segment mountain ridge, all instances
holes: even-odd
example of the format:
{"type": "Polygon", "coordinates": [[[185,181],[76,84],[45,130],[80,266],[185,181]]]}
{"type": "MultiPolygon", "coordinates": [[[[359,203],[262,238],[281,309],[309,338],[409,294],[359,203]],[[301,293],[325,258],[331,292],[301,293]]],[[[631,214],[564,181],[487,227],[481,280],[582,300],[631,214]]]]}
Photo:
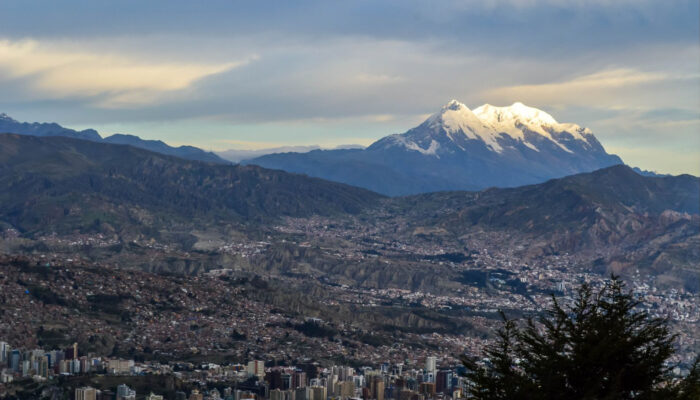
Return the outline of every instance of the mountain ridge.
{"type": "Polygon", "coordinates": [[[198,220],[204,226],[215,224],[244,224],[249,222],[270,220],[280,216],[305,216],[315,214],[353,213],[382,197],[378,194],[346,185],[258,167],[205,163],[157,153],[129,146],[54,136],[46,137],[0,133],[0,184],[7,189],[0,196],[0,219],[22,232],[49,233],[53,231],[66,233],[76,230],[95,231],[152,231],[154,226],[196,225],[198,220]]]}
{"type": "Polygon", "coordinates": [[[363,151],[351,152],[312,152],[301,154],[278,154],[259,157],[245,162],[252,164],[325,178],[365,188],[388,195],[402,195],[445,190],[478,190],[493,186],[502,187],[515,187],[582,172],[588,172],[623,162],[618,156],[608,154],[589,129],[570,123],[559,123],[547,113],[518,103],[505,107],[482,106],[476,109],[480,116],[458,101],[452,100],[417,126],[401,134],[395,134],[379,139],[363,151]]]}
{"type": "Polygon", "coordinates": [[[205,151],[196,147],[190,146],[182,146],[176,147],[170,146],[159,140],[149,140],[143,139],[135,135],[119,134],[115,134],[103,138],[95,129],[88,129],[80,131],[64,127],[56,123],[20,122],[12,118],[8,115],[4,113],[0,113],[0,133],[10,133],[24,135],[29,135],[42,137],[51,136],[59,136],[93,141],[128,145],[186,159],[208,162],[219,163],[229,163],[229,161],[223,159],[214,153],[205,151]]]}

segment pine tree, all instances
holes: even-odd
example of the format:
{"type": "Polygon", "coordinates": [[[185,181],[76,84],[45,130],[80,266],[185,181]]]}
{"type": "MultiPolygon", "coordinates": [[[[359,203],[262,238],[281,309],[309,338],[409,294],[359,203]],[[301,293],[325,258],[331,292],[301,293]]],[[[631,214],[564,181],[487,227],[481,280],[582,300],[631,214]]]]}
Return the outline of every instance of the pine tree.
{"type": "Polygon", "coordinates": [[[498,330],[496,343],[486,349],[487,364],[482,367],[476,359],[462,357],[462,361],[467,368],[467,373],[469,388],[474,397],[478,399],[508,399],[515,393],[522,393],[526,380],[515,370],[515,353],[514,349],[517,331],[514,321],[506,319],[505,315],[501,312],[501,316],[504,320],[504,327],[498,330]]]}
{"type": "Polygon", "coordinates": [[[624,399],[691,398],[699,392],[697,363],[689,376],[681,382],[673,382],[670,372],[671,367],[666,361],[674,352],[675,335],[670,333],[666,319],[652,318],[638,307],[640,303],[629,292],[625,292],[623,281],[614,276],[596,293],[587,283],[581,286],[572,305],[564,307],[554,297],[551,308],[538,320],[529,319],[522,329],[504,316],[504,326],[498,333],[496,342],[485,350],[488,362],[479,364],[476,359],[463,358],[472,397],[478,399],[624,399]]]}

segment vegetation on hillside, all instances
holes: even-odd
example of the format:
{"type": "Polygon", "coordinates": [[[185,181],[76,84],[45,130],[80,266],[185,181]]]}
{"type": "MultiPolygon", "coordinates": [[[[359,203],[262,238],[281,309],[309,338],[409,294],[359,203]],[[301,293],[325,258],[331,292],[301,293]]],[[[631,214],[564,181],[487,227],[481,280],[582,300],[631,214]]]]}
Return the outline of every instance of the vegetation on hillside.
{"type": "Polygon", "coordinates": [[[506,399],[700,399],[700,366],[697,361],[686,378],[678,379],[671,375],[672,366],[668,361],[673,354],[675,337],[670,331],[664,319],[654,318],[637,308],[639,302],[631,293],[625,292],[623,282],[614,276],[599,292],[584,284],[580,288],[572,306],[562,306],[555,298],[546,315],[536,321],[530,318],[523,327],[504,317],[504,325],[498,332],[497,341],[487,349],[484,360],[466,357],[462,358],[467,371],[466,376],[473,399],[487,400],[506,399]]]}

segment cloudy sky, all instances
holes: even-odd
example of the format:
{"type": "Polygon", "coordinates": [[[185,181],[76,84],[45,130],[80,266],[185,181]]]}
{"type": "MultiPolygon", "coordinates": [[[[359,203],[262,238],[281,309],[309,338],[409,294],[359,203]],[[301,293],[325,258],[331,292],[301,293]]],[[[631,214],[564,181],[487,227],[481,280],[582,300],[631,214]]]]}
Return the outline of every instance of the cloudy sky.
{"type": "Polygon", "coordinates": [[[454,97],[474,109],[481,104],[508,105],[516,101],[546,110],[561,122],[574,122],[591,128],[608,150],[618,154],[629,164],[662,172],[700,174],[700,1],[646,0],[453,0],[255,1],[69,1],[4,0],[0,2],[0,110],[21,121],[54,121],[73,128],[97,128],[103,136],[117,132],[162,139],[171,144],[191,144],[213,150],[274,147],[285,144],[334,146],[345,144],[368,144],[384,135],[406,131],[454,97]]]}

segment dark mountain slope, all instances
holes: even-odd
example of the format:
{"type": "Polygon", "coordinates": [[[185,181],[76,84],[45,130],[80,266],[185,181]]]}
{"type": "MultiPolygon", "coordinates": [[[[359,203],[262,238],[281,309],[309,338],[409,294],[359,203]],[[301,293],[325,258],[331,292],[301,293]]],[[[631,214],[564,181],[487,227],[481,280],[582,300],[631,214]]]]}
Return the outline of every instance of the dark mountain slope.
{"type": "Polygon", "coordinates": [[[159,153],[178,157],[191,160],[218,163],[227,163],[227,161],[222,159],[214,153],[204,151],[196,147],[190,146],[186,146],[172,147],[159,140],[145,140],[133,135],[123,134],[114,134],[102,140],[107,143],[129,145],[151,151],[159,153]]]}
{"type": "Polygon", "coordinates": [[[392,200],[395,213],[402,209],[417,221],[421,220],[449,226],[457,230],[466,230],[474,226],[525,231],[544,234],[574,228],[587,227],[601,220],[618,220],[633,216],[637,218],[659,217],[665,212],[700,214],[700,179],[689,175],[662,177],[647,177],[639,175],[627,166],[619,165],[596,171],[553,180],[540,184],[508,189],[491,189],[481,192],[444,192],[412,196],[392,200]]]}
{"type": "Polygon", "coordinates": [[[18,122],[4,113],[0,113],[0,132],[7,133],[12,133],[37,136],[61,136],[79,139],[99,141],[101,138],[97,131],[90,129],[79,131],[67,128],[55,123],[38,123],[18,122]]]}
{"type": "Polygon", "coordinates": [[[404,226],[394,235],[408,241],[412,238],[430,243],[451,243],[466,246],[470,243],[479,243],[501,252],[509,252],[519,259],[533,262],[543,256],[563,254],[572,255],[583,264],[600,272],[630,274],[637,270],[657,276],[659,284],[682,286],[691,291],[700,290],[700,190],[700,179],[689,175],[662,177],[644,177],[625,166],[616,166],[592,172],[553,180],[540,184],[510,189],[492,189],[481,192],[445,192],[390,199],[383,214],[399,218],[388,226],[404,226]]]}
{"type": "Polygon", "coordinates": [[[369,191],[323,180],[250,166],[215,165],[166,156],[128,146],[106,144],[60,137],[41,137],[3,134],[0,138],[0,186],[4,188],[0,196],[0,220],[10,224],[22,232],[37,233],[152,229],[156,230],[175,224],[208,226],[212,224],[243,223],[270,220],[280,216],[308,216],[314,214],[354,213],[374,203],[381,197],[369,191]]]}
{"type": "MultiPolygon", "coordinates": [[[[428,185],[425,178],[419,178],[407,172],[388,164],[388,160],[378,159],[363,150],[354,149],[348,150],[316,150],[305,153],[285,153],[271,154],[244,161],[245,165],[259,165],[268,168],[309,175],[364,188],[388,195],[399,195],[409,193],[417,193],[454,188],[448,177],[440,178],[434,177],[428,185]]],[[[404,165],[400,161],[397,166],[404,165]]],[[[423,160],[424,163],[432,160],[423,160]]]]}
{"type": "Polygon", "coordinates": [[[93,129],[87,129],[82,131],[78,131],[64,127],[55,123],[35,123],[20,122],[13,119],[6,114],[0,112],[0,133],[11,133],[23,135],[28,135],[44,137],[51,136],[57,136],[118,144],[125,144],[155,152],[191,160],[227,164],[231,163],[211,152],[207,152],[201,149],[191,146],[186,146],[172,147],[161,141],[157,140],[145,140],[133,135],[117,134],[103,138],[93,129]]]}

